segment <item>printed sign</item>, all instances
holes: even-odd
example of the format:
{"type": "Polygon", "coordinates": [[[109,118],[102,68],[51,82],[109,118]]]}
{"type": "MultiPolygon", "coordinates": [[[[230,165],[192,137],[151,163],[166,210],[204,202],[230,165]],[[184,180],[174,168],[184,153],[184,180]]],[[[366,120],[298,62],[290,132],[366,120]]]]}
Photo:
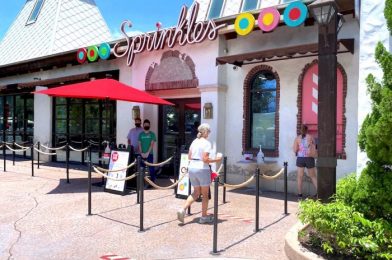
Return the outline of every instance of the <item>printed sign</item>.
{"type": "MultiPolygon", "coordinates": [[[[190,186],[189,176],[186,176],[178,183],[177,188],[177,196],[182,198],[186,198],[190,195],[190,191],[189,184],[190,186]]],[[[188,154],[182,152],[181,157],[179,172],[179,179],[181,179],[184,174],[187,174],[187,170],[189,162],[188,158],[188,154]]]]}
{"type": "MultiPolygon", "coordinates": [[[[125,151],[115,151],[111,151],[109,166],[109,170],[125,169],[123,171],[113,172],[108,172],[108,176],[120,179],[125,178],[127,174],[127,170],[126,167],[128,166],[129,160],[129,152],[125,151]]],[[[125,181],[117,181],[109,179],[106,180],[105,191],[113,191],[116,193],[124,193],[125,189],[125,181]]]]}

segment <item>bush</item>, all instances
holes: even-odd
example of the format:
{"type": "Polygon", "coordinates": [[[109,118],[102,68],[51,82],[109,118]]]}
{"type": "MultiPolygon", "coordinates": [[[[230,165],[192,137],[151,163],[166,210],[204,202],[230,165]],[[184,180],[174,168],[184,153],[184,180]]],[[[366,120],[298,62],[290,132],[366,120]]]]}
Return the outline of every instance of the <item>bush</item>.
{"type": "MultiPolygon", "coordinates": [[[[375,163],[368,163],[367,167],[362,172],[355,190],[353,194],[352,203],[356,210],[364,214],[368,218],[372,220],[382,218],[392,223],[392,172],[389,168],[385,168],[375,163]]],[[[349,199],[344,200],[349,202],[349,199]]]]}
{"type": "Polygon", "coordinates": [[[336,254],[346,258],[355,258],[382,259],[392,259],[392,226],[387,222],[381,219],[372,221],[365,218],[362,213],[357,212],[353,207],[347,205],[342,201],[335,201],[328,204],[323,204],[318,201],[307,200],[300,203],[299,218],[304,223],[308,223],[318,231],[309,238],[315,246],[320,248],[328,254],[336,254]]]}
{"type": "Polygon", "coordinates": [[[337,182],[336,194],[335,196],[336,200],[339,200],[343,202],[348,205],[352,205],[353,201],[353,196],[356,191],[357,187],[356,173],[353,173],[341,179],[337,182]]]}

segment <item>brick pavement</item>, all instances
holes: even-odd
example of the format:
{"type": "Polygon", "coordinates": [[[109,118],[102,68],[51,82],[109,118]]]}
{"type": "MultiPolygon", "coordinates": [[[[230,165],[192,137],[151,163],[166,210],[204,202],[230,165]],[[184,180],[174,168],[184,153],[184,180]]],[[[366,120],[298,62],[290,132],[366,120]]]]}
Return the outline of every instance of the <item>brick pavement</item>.
{"type": "MultiPolygon", "coordinates": [[[[283,194],[263,192],[260,196],[260,220],[261,232],[253,233],[255,208],[254,188],[227,191],[227,203],[223,205],[220,196],[219,205],[218,248],[221,252],[219,256],[211,256],[212,245],[213,225],[198,225],[202,203],[195,203],[191,211],[195,214],[185,217],[185,225],[181,225],[176,219],[176,210],[183,204],[184,200],[175,198],[172,190],[146,190],[145,195],[145,218],[144,222],[145,232],[139,233],[139,206],[136,202],[136,194],[121,196],[103,192],[103,188],[93,187],[92,202],[92,216],[87,216],[87,172],[79,170],[70,170],[71,184],[65,182],[65,169],[45,166],[35,170],[36,177],[31,177],[31,162],[25,161],[12,166],[12,162],[7,162],[7,172],[0,171],[0,259],[98,259],[106,255],[116,255],[128,259],[173,259],[206,258],[287,259],[284,253],[284,235],[296,222],[297,201],[289,201],[289,216],[283,215],[283,194]]],[[[159,179],[162,185],[166,180],[159,179]]],[[[98,175],[94,181],[99,181],[98,175]]],[[[212,199],[209,207],[213,205],[212,199]]]]}

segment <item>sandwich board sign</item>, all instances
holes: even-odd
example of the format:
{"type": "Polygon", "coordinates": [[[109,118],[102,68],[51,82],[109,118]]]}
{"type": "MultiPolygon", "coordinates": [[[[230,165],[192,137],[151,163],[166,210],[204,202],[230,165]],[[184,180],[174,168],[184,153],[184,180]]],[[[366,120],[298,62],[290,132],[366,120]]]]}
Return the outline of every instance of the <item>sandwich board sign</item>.
{"type": "MultiPolygon", "coordinates": [[[[177,188],[177,193],[176,197],[179,198],[185,198],[185,199],[191,194],[191,190],[189,178],[189,175],[187,175],[178,183],[177,188]]],[[[187,170],[189,162],[187,153],[182,153],[181,156],[179,172],[179,179],[181,179],[183,175],[187,174],[187,170]]]]}
{"type": "MultiPolygon", "coordinates": [[[[126,177],[127,177],[127,167],[129,163],[129,152],[127,151],[118,151],[112,150],[110,156],[109,166],[109,170],[116,170],[123,169],[125,170],[114,172],[108,172],[108,176],[115,178],[122,179],[126,177]]],[[[119,194],[124,195],[125,193],[125,180],[119,181],[114,180],[110,179],[107,179],[106,182],[105,188],[104,190],[111,193],[119,194]]]]}

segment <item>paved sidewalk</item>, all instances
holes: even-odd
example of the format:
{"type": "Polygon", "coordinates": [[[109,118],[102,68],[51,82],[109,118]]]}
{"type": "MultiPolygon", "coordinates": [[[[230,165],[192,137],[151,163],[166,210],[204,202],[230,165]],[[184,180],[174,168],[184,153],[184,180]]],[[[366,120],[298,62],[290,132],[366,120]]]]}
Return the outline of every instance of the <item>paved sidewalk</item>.
{"type": "MultiPolygon", "coordinates": [[[[105,255],[116,255],[134,259],[169,259],[216,258],[209,253],[212,249],[213,225],[205,225],[197,224],[200,216],[201,203],[195,203],[192,208],[193,215],[186,216],[184,225],[179,224],[176,218],[176,211],[185,201],[175,198],[172,190],[145,190],[144,221],[145,232],[139,233],[139,206],[136,202],[136,194],[122,196],[103,192],[103,188],[93,186],[92,203],[92,216],[87,216],[87,172],[78,170],[70,170],[71,183],[67,184],[65,178],[65,168],[42,166],[40,170],[35,169],[36,178],[31,177],[31,161],[16,162],[16,166],[12,166],[12,162],[7,161],[7,173],[0,171],[0,260],[7,259],[99,259],[105,255]]],[[[297,201],[289,201],[289,216],[283,215],[283,193],[260,193],[260,226],[264,229],[254,234],[255,203],[254,188],[227,191],[227,204],[222,204],[222,189],[219,194],[219,202],[218,249],[222,251],[218,257],[223,258],[261,259],[287,259],[284,253],[284,235],[296,222],[297,201]]],[[[167,180],[157,179],[163,186],[167,180]]],[[[98,182],[101,178],[94,176],[94,182],[98,182]]],[[[213,199],[209,205],[213,206],[213,199]]]]}

